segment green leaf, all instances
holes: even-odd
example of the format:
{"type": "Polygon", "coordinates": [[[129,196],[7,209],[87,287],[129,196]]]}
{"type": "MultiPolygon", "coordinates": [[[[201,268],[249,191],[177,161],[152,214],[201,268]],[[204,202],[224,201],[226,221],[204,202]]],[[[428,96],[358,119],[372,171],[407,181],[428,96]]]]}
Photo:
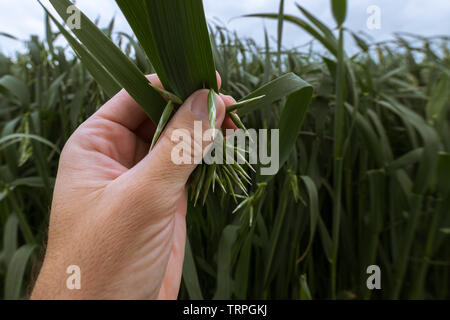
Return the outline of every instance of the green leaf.
{"type": "Polygon", "coordinates": [[[347,13],[347,0],[331,0],[332,10],[333,16],[338,25],[338,27],[342,26],[342,25],[345,21],[347,13]]]}
{"type": "Polygon", "coordinates": [[[418,194],[422,193],[430,186],[433,181],[437,166],[439,146],[439,138],[434,128],[427,124],[425,120],[414,111],[402,105],[395,99],[382,94],[382,96],[388,101],[381,101],[378,103],[398,115],[404,122],[414,127],[421,136],[423,141],[424,147],[417,172],[414,185],[413,191],[418,194]]]}
{"type": "Polygon", "coordinates": [[[121,86],[94,56],[67,31],[46,8],[42,6],[48,15],[55,24],[61,33],[69,43],[79,58],[94,78],[105,91],[108,96],[112,97],[121,90],[121,86]]]}
{"type": "Polygon", "coordinates": [[[337,48],[338,46],[338,42],[335,36],[331,30],[323,23],[308,11],[304,8],[298,4],[296,4],[297,8],[313,23],[315,27],[321,31],[324,37],[327,41],[327,42],[331,44],[337,48]]]}
{"type": "Polygon", "coordinates": [[[60,89],[66,76],[65,72],[58,77],[54,80],[47,90],[45,94],[44,104],[43,107],[48,108],[52,108],[55,104],[57,100],[57,97],[59,93],[59,89],[60,89]]]}
{"type": "Polygon", "coordinates": [[[186,237],[186,245],[184,262],[183,267],[183,281],[185,285],[191,300],[203,300],[203,297],[198,278],[196,266],[189,239],[190,238],[186,237]]]}
{"type": "MultiPolygon", "coordinates": [[[[312,86],[296,75],[292,73],[288,73],[270,82],[264,86],[256,90],[242,100],[246,101],[245,105],[239,108],[239,115],[245,115],[262,108],[271,106],[275,102],[287,97],[286,102],[282,110],[278,126],[280,133],[279,137],[281,142],[280,147],[279,168],[281,168],[288,159],[295,145],[299,133],[309,107],[313,92],[312,86]]],[[[259,176],[258,179],[262,182],[271,180],[274,176],[259,176]]]]}
{"type": "Polygon", "coordinates": [[[384,213],[386,212],[386,202],[387,204],[386,196],[387,192],[385,171],[382,169],[380,170],[372,170],[367,173],[369,184],[370,199],[369,213],[367,217],[368,225],[367,232],[368,240],[366,243],[366,248],[365,252],[366,256],[366,264],[371,265],[375,263],[379,242],[379,236],[382,230],[384,213]]]}
{"type": "MultiPolygon", "coordinates": [[[[236,127],[245,131],[247,131],[246,127],[245,126],[239,117],[234,113],[231,113],[229,114],[230,118],[236,126],[236,127]]],[[[250,138],[251,140],[251,137],[250,138]]]]}
{"type": "Polygon", "coordinates": [[[208,97],[208,107],[209,123],[210,127],[213,131],[213,137],[215,136],[216,122],[217,102],[217,96],[214,90],[212,88],[209,92],[208,97]]]}
{"type": "Polygon", "coordinates": [[[346,71],[344,61],[345,56],[344,49],[344,33],[342,27],[339,31],[336,77],[336,91],[334,125],[334,145],[333,184],[334,190],[333,209],[332,232],[332,243],[330,276],[331,296],[334,300],[336,297],[336,286],[337,280],[336,278],[341,224],[342,206],[343,172],[343,165],[345,153],[345,133],[346,125],[345,118],[346,82],[345,73],[346,71]]]}
{"type": "Polygon", "coordinates": [[[132,35],[127,34],[123,32],[117,32],[117,34],[121,37],[125,37],[129,42],[129,46],[130,44],[133,48],[135,53],[135,56],[136,64],[141,71],[147,74],[150,73],[154,73],[153,67],[152,67],[150,62],[145,52],[140,44],[135,39],[132,35]]]}
{"type": "MultiPolygon", "coordinates": [[[[304,30],[317,40],[334,55],[337,56],[337,41],[332,41],[328,38],[322,33],[313,26],[304,20],[295,16],[291,15],[284,14],[283,19],[288,22],[292,23],[298,26],[304,30]]],[[[279,15],[275,13],[259,13],[255,14],[244,15],[243,17],[253,17],[274,19],[279,20],[279,15]]]]}
{"type": "Polygon", "coordinates": [[[312,296],[308,285],[307,280],[306,274],[302,274],[300,278],[300,300],[312,300],[312,296]]]}
{"type": "Polygon", "coordinates": [[[449,74],[443,73],[441,77],[434,85],[431,92],[431,96],[426,110],[427,112],[427,119],[430,124],[434,126],[437,124],[442,122],[445,118],[443,115],[446,106],[449,106],[450,79],[449,74]]]}
{"type": "Polygon", "coordinates": [[[14,253],[17,249],[18,241],[18,231],[19,221],[16,215],[12,214],[9,217],[4,227],[3,242],[3,248],[1,257],[0,261],[6,265],[8,265],[14,253]]]}
{"type": "Polygon", "coordinates": [[[13,40],[17,40],[19,41],[20,39],[8,33],[2,32],[0,32],[0,36],[6,37],[13,40]]]}
{"type": "MultiPolygon", "coordinates": [[[[158,123],[160,117],[166,104],[163,98],[150,86],[147,78],[140,71],[134,63],[109,39],[105,33],[101,30],[81,12],[81,29],[74,28],[72,31],[80,41],[117,81],[134,99],[144,110],[154,123],[158,123]]],[[[63,20],[67,21],[70,17],[66,9],[74,4],[68,0],[49,0],[63,20]]]]}
{"type": "MultiPolygon", "coordinates": [[[[43,177],[28,177],[24,178],[19,178],[13,181],[10,185],[14,187],[25,186],[35,188],[44,188],[45,186],[44,182],[42,178],[43,177]]],[[[55,178],[50,178],[50,181],[53,186],[55,182],[55,178]]]]}
{"type": "Polygon", "coordinates": [[[55,39],[53,32],[51,28],[50,19],[49,15],[46,12],[45,17],[45,29],[46,39],[49,50],[49,52],[53,55],[55,55],[55,52],[53,43],[55,39]]]}
{"type": "MultiPolygon", "coordinates": [[[[279,137],[282,142],[280,145],[279,169],[284,165],[293,149],[311,101],[313,90],[310,84],[306,82],[299,77],[292,73],[288,73],[270,82],[264,86],[258,89],[242,100],[250,100],[250,99],[263,96],[263,98],[248,103],[239,109],[239,115],[245,115],[264,107],[267,107],[287,96],[287,99],[281,114],[278,126],[280,133],[279,137]]],[[[259,181],[266,181],[271,180],[273,176],[258,176],[259,181]]]]}
{"type": "Polygon", "coordinates": [[[25,274],[26,268],[33,252],[37,246],[28,244],[21,247],[20,249],[16,251],[11,260],[8,267],[5,279],[5,299],[10,300],[17,300],[21,298],[22,290],[25,274]]]}
{"type": "Polygon", "coordinates": [[[279,167],[281,168],[287,161],[292,151],[295,147],[296,142],[308,110],[309,108],[313,92],[313,88],[308,84],[300,82],[300,78],[289,82],[289,85],[293,85],[297,82],[297,90],[288,96],[286,103],[282,111],[279,122],[278,127],[280,131],[280,151],[279,167]]]}
{"type": "Polygon", "coordinates": [[[352,36],[354,39],[356,43],[361,50],[366,53],[369,51],[369,46],[365,40],[364,40],[359,36],[355,33],[352,32],[352,36]]]}
{"type": "Polygon", "coordinates": [[[270,243],[267,244],[265,250],[267,251],[267,255],[265,263],[265,270],[263,280],[263,284],[265,290],[269,284],[270,280],[273,275],[273,266],[276,261],[276,255],[280,252],[276,249],[280,248],[279,242],[283,234],[282,231],[286,214],[287,208],[289,202],[290,192],[291,192],[288,187],[290,179],[285,179],[285,184],[284,182],[283,188],[279,197],[279,201],[275,216],[275,218],[272,231],[270,235],[270,243]]]}
{"type": "Polygon", "coordinates": [[[48,140],[37,135],[29,134],[22,134],[16,133],[18,134],[11,134],[0,138],[0,148],[2,144],[6,144],[8,142],[12,140],[23,139],[29,139],[37,141],[45,145],[46,145],[54,150],[59,154],[60,152],[59,148],[54,144],[48,140]]]}
{"type": "Polygon", "coordinates": [[[328,261],[331,262],[332,241],[331,237],[322,218],[319,215],[318,225],[319,229],[319,233],[323,249],[328,261]]]}
{"type": "Polygon", "coordinates": [[[235,289],[234,291],[237,299],[247,299],[247,292],[249,283],[250,271],[250,267],[252,248],[252,243],[254,231],[255,230],[253,227],[247,236],[245,241],[240,251],[239,258],[237,262],[235,276],[235,289]]]}
{"type": "Polygon", "coordinates": [[[202,0],[179,1],[175,0],[145,0],[147,7],[147,20],[144,19],[144,11],[142,1],[130,1],[118,0],[119,6],[125,9],[124,13],[132,28],[145,49],[148,56],[157,73],[162,75],[162,82],[166,90],[172,92],[183,100],[187,98],[198,89],[207,88],[213,89],[218,92],[216,72],[210,40],[204,12],[202,0]]]}
{"type": "Polygon", "coordinates": [[[262,83],[264,84],[268,82],[272,79],[272,73],[273,71],[271,57],[270,43],[269,39],[269,35],[266,27],[264,25],[264,29],[265,49],[265,54],[264,73],[262,83]]]}
{"type": "Polygon", "coordinates": [[[443,191],[449,194],[450,190],[450,153],[440,153],[438,159],[437,177],[438,181],[439,188],[443,191]]]}
{"type": "Polygon", "coordinates": [[[301,178],[305,186],[308,193],[309,199],[310,223],[310,233],[309,242],[307,248],[301,257],[297,261],[297,263],[301,262],[305,258],[309,251],[312,245],[314,238],[319,217],[319,201],[318,194],[316,186],[314,182],[310,177],[306,176],[302,176],[301,178]]]}
{"type": "Polygon", "coordinates": [[[217,285],[216,292],[213,299],[216,300],[224,300],[231,299],[232,289],[233,284],[232,275],[231,261],[233,245],[238,234],[239,226],[233,225],[228,225],[223,229],[222,235],[220,239],[219,244],[217,255],[217,285]]]}
{"type": "Polygon", "coordinates": [[[166,99],[171,101],[176,104],[181,105],[183,104],[183,102],[180,98],[164,89],[152,84],[150,84],[151,87],[159,93],[160,93],[162,97],[166,98],[166,99]]]}
{"type": "Polygon", "coordinates": [[[158,76],[162,84],[168,90],[170,88],[166,73],[161,60],[157,52],[157,45],[151,31],[150,19],[148,14],[146,0],[136,0],[132,1],[128,0],[115,0],[127,20],[138,40],[151,62],[153,66],[158,66],[157,71],[158,76]]]}
{"type": "Polygon", "coordinates": [[[227,107],[226,110],[227,113],[230,113],[250,103],[263,99],[266,96],[262,95],[264,96],[260,96],[253,98],[239,101],[234,104],[227,107]]]}
{"type": "Polygon", "coordinates": [[[174,108],[174,103],[171,101],[169,101],[166,106],[162,115],[160,119],[157,127],[153,137],[150,149],[151,151],[158,140],[166,125],[169,121],[172,115],[174,108]]]}
{"type": "Polygon", "coordinates": [[[363,140],[370,155],[375,161],[378,166],[383,166],[386,160],[384,153],[382,152],[383,148],[375,131],[371,123],[359,112],[355,112],[355,108],[349,104],[345,104],[346,109],[349,114],[355,116],[355,124],[360,137],[363,140]]]}
{"type": "Polygon", "coordinates": [[[277,46],[278,66],[278,72],[281,72],[282,63],[281,54],[283,36],[284,18],[283,20],[284,12],[284,6],[285,8],[284,0],[280,0],[279,10],[279,14],[277,36],[278,34],[277,41],[277,46]]]}
{"type": "MultiPolygon", "coordinates": [[[[249,100],[255,98],[258,100],[250,101],[243,106],[239,108],[239,115],[243,116],[255,111],[263,107],[268,107],[285,97],[289,97],[291,95],[299,95],[297,94],[305,95],[306,100],[312,96],[312,89],[311,85],[293,73],[288,73],[272,81],[260,88],[256,90],[241,100],[249,100]]],[[[300,111],[300,106],[297,111],[300,111]]]]}
{"type": "Polygon", "coordinates": [[[28,107],[30,100],[28,88],[24,82],[17,78],[10,75],[6,75],[0,79],[0,93],[9,94],[13,96],[20,101],[22,107],[28,107]]]}

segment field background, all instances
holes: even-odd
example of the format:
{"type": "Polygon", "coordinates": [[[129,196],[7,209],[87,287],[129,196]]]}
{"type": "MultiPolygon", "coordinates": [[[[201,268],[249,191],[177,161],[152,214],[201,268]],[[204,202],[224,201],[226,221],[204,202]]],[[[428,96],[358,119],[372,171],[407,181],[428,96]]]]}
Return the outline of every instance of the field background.
{"type": "MultiPolygon", "coordinates": [[[[302,7],[292,16],[285,14],[282,21],[277,13],[267,18],[278,20],[278,38],[272,39],[266,34],[265,46],[261,46],[251,39],[240,38],[220,24],[211,23],[211,35],[217,68],[223,79],[223,92],[239,99],[285,72],[294,72],[313,85],[315,97],[288,162],[267,185],[253,185],[251,199],[239,212],[232,214],[237,205],[231,197],[211,193],[204,206],[188,206],[188,243],[180,299],[187,299],[326,299],[330,298],[351,299],[448,299],[450,279],[450,118],[449,110],[450,62],[449,37],[425,37],[398,33],[392,41],[374,43],[362,34],[343,29],[342,36],[346,44],[352,43],[359,49],[355,55],[346,55],[339,43],[334,21],[321,22],[302,7]],[[280,41],[284,23],[296,24],[298,33],[311,35],[311,42],[298,48],[286,49],[280,41]],[[367,266],[378,264],[382,271],[382,290],[367,290],[367,266]],[[343,158],[335,158],[335,145],[341,146],[343,158]]],[[[0,298],[13,299],[26,298],[43,256],[49,212],[59,153],[72,131],[109,99],[68,47],[56,44],[57,35],[46,18],[47,33],[44,39],[33,37],[27,41],[27,50],[12,57],[0,56],[0,298]]],[[[152,67],[133,36],[115,32],[113,20],[104,31],[128,54],[143,72],[152,73],[152,67]]],[[[283,100],[242,119],[248,128],[273,128],[277,126],[283,100]]]]}

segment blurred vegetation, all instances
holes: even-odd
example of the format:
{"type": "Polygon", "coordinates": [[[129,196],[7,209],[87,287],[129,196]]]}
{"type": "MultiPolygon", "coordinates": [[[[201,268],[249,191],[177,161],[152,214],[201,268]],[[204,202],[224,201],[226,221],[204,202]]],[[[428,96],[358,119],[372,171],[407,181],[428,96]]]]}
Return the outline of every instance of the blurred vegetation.
{"type": "MultiPolygon", "coordinates": [[[[190,204],[188,216],[188,247],[180,298],[255,299],[386,299],[409,298],[450,299],[450,115],[449,111],[450,61],[448,37],[426,38],[409,34],[395,34],[395,40],[375,44],[363,34],[340,28],[339,35],[300,6],[294,16],[276,13],[264,17],[279,20],[278,39],[272,39],[266,34],[266,46],[260,46],[251,39],[243,39],[219,24],[211,24],[211,36],[217,67],[223,79],[223,92],[239,99],[285,72],[294,72],[313,85],[315,92],[311,107],[288,162],[268,184],[254,184],[250,199],[238,213],[232,214],[237,205],[230,196],[211,193],[203,207],[190,204]],[[283,23],[295,23],[299,33],[309,33],[314,39],[306,45],[292,49],[284,48],[281,41],[283,23]],[[366,286],[367,266],[378,264],[382,271],[382,290],[369,291],[366,286]],[[343,50],[343,42],[358,45],[359,53],[349,57],[343,50]],[[336,154],[336,140],[342,149],[336,154]]],[[[56,43],[59,33],[54,33],[47,18],[45,40],[34,36],[26,42],[27,50],[12,57],[0,56],[0,297],[11,299],[26,297],[26,289],[33,280],[31,269],[38,269],[45,242],[53,187],[60,151],[73,131],[109,98],[68,47],[62,47],[56,43]]],[[[134,61],[141,71],[151,73],[153,68],[133,36],[113,32],[113,22],[104,30],[134,61]]],[[[242,119],[248,128],[276,128],[283,100],[242,119]]]]}

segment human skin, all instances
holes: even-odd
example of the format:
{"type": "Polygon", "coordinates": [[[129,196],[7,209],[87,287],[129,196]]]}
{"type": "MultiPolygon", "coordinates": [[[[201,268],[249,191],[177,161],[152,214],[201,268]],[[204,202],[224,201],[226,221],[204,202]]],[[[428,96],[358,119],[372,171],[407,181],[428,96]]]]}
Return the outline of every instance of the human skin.
{"type": "MultiPolygon", "coordinates": [[[[202,121],[204,131],[208,129],[207,90],[199,90],[187,99],[170,121],[158,142],[149,154],[149,149],[155,126],[133,99],[124,90],[117,94],[77,129],[67,142],[61,154],[52,203],[47,248],[44,262],[32,293],[31,299],[177,299],[181,279],[186,237],[187,186],[188,180],[196,165],[176,165],[171,160],[171,151],[175,144],[170,137],[175,129],[187,129],[193,137],[194,121],[202,121]],[[72,265],[79,266],[81,273],[81,290],[71,290],[67,288],[67,268],[72,265]]],[[[235,128],[229,118],[225,116],[225,107],[234,103],[234,99],[220,94],[217,98],[216,128],[235,128]]],[[[149,75],[149,81],[161,87],[161,83],[156,75],[149,75]]]]}

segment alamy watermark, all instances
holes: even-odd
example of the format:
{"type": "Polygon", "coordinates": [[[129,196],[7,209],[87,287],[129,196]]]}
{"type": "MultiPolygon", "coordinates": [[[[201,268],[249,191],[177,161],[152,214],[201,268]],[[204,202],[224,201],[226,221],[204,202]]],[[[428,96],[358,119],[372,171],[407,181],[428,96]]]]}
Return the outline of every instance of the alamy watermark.
{"type": "Polygon", "coordinates": [[[369,30],[377,30],[381,29],[381,8],[376,5],[372,5],[368,7],[366,11],[369,16],[366,22],[366,25],[369,30]]]}
{"type": "Polygon", "coordinates": [[[69,16],[66,22],[66,26],[71,30],[77,29],[81,29],[81,11],[74,5],[70,5],[72,6],[68,6],[66,12],[69,16]]]}
{"type": "Polygon", "coordinates": [[[380,290],[381,288],[381,270],[379,266],[377,265],[371,265],[367,267],[366,272],[368,274],[370,274],[366,282],[367,287],[370,291],[375,289],[380,290]]]}
{"type": "Polygon", "coordinates": [[[226,129],[226,138],[221,134],[217,134],[213,140],[213,133],[219,131],[211,129],[203,131],[202,121],[195,121],[193,138],[190,131],[186,129],[179,129],[172,131],[171,140],[175,145],[172,150],[171,155],[171,159],[173,163],[178,165],[187,164],[198,164],[205,163],[209,165],[214,164],[231,164],[235,163],[242,164],[246,163],[262,165],[260,169],[260,175],[273,175],[277,173],[279,169],[279,151],[280,147],[279,134],[279,129],[259,129],[261,130],[249,129],[246,131],[242,130],[226,129]]]}
{"type": "Polygon", "coordinates": [[[79,266],[75,265],[71,265],[67,267],[66,272],[66,273],[70,275],[67,279],[66,281],[66,285],[67,289],[72,290],[80,290],[81,288],[81,270],[79,266]]]}

